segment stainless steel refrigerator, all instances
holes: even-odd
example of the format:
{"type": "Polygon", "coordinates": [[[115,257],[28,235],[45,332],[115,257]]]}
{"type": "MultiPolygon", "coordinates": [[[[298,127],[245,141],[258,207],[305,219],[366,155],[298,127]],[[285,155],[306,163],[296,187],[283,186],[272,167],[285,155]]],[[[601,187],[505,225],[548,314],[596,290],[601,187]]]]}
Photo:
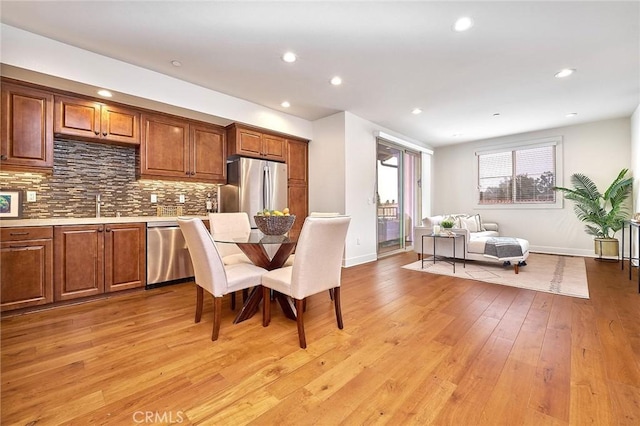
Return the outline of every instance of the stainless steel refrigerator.
{"type": "Polygon", "coordinates": [[[227,174],[228,184],[220,187],[220,212],[245,212],[249,215],[252,228],[256,227],[253,217],[256,213],[265,209],[272,210],[281,210],[287,207],[287,165],[283,163],[247,158],[238,158],[227,164],[227,174]]]}

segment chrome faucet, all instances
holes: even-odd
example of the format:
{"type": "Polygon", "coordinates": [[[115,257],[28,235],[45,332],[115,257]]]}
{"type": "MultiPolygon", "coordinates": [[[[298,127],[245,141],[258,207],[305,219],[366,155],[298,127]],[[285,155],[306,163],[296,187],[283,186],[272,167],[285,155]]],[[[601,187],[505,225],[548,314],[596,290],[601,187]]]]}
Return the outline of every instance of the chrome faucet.
{"type": "Polygon", "coordinates": [[[97,193],[95,197],[96,209],[96,218],[100,218],[101,216],[101,194],[99,193],[97,193]]]}

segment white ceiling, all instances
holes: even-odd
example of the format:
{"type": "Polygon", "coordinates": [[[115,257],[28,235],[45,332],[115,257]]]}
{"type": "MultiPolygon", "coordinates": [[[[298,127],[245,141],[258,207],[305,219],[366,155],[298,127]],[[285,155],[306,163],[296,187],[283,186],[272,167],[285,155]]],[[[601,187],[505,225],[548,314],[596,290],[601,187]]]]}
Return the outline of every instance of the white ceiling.
{"type": "Polygon", "coordinates": [[[343,110],[435,147],[455,143],[603,119],[630,116],[640,103],[640,4],[636,2],[517,2],[328,2],[80,1],[1,1],[1,19],[3,23],[310,120],[343,110]],[[470,16],[476,25],[465,33],[455,33],[451,27],[459,16],[470,16]],[[578,69],[574,75],[566,79],[553,78],[556,72],[566,67],[578,69]],[[284,63],[279,57],[289,49],[300,58],[293,64],[284,63]],[[336,88],[328,83],[333,75],[340,75],[345,83],[336,88]],[[424,110],[419,116],[410,113],[415,106],[424,110]],[[279,105],[284,99],[292,104],[287,110],[279,105]],[[178,59],[183,65],[177,69],[169,61],[178,59]],[[564,117],[574,111],[577,117],[564,117]]]}

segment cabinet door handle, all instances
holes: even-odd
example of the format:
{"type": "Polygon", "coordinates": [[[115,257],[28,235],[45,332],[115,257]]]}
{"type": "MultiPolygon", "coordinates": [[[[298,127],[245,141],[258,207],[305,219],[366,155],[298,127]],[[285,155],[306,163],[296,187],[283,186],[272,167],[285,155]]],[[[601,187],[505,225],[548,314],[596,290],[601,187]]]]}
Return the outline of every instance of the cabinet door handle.
{"type": "Polygon", "coordinates": [[[111,229],[107,227],[106,230],[106,232],[111,232],[111,229]]]}
{"type": "Polygon", "coordinates": [[[101,133],[98,131],[94,131],[95,134],[98,135],[101,133]]]}
{"type": "Polygon", "coordinates": [[[103,228],[101,227],[97,229],[97,232],[103,232],[103,228]]]}
{"type": "Polygon", "coordinates": [[[109,134],[107,132],[103,132],[103,136],[107,137],[106,136],[109,134]]]}
{"type": "Polygon", "coordinates": [[[7,160],[7,156],[3,154],[1,155],[0,156],[0,160],[7,160]]]}

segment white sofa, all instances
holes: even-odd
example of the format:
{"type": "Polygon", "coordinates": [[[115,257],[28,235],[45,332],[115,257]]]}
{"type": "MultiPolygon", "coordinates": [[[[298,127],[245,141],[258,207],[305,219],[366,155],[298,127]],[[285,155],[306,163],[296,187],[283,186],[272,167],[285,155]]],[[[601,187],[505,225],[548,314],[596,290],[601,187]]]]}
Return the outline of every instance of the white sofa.
{"type": "MultiPolygon", "coordinates": [[[[463,260],[463,252],[466,260],[489,261],[494,261],[506,264],[513,264],[515,273],[518,273],[518,267],[525,265],[529,254],[529,243],[526,239],[515,238],[521,249],[523,255],[509,256],[492,256],[485,253],[486,244],[492,237],[500,237],[498,223],[482,222],[480,215],[450,214],[429,217],[425,217],[422,222],[422,226],[415,226],[414,231],[414,250],[420,259],[424,256],[433,256],[433,238],[424,237],[424,249],[422,235],[432,235],[434,226],[439,226],[445,218],[454,218],[454,227],[450,231],[465,236],[464,248],[462,238],[455,238],[455,257],[463,260]],[[466,254],[464,249],[466,246],[466,254]]],[[[436,255],[453,258],[453,244],[450,239],[436,238],[436,255]]]]}

